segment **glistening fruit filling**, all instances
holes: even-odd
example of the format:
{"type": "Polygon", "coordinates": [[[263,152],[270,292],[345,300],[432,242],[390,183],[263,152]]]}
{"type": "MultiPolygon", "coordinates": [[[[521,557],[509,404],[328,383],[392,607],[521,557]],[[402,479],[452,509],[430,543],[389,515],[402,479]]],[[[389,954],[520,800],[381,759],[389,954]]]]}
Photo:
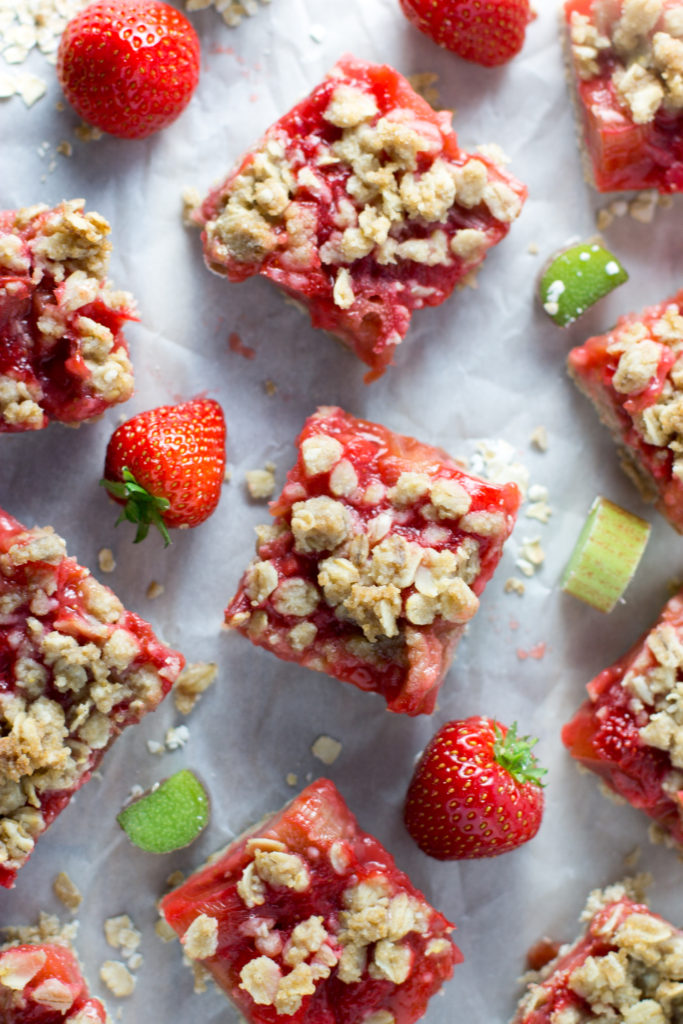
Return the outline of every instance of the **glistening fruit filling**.
{"type": "Polygon", "coordinates": [[[683,844],[683,592],[668,601],[653,629],[621,659],[598,675],[588,686],[588,699],[562,731],[563,742],[578,761],[602,777],[615,792],[651,817],[679,844],[683,844]]]}
{"type": "Polygon", "coordinates": [[[680,1000],[683,993],[683,933],[653,912],[643,902],[636,879],[591,893],[581,920],[588,921],[586,933],[542,970],[538,981],[530,984],[527,993],[520,1003],[512,1024],[584,1024],[610,1022],[617,1024],[674,1024],[680,1018],[680,1000]]]}
{"type": "Polygon", "coordinates": [[[514,523],[520,499],[515,485],[497,486],[466,474],[445,452],[328,406],[307,420],[298,442],[298,459],[279,498],[271,504],[274,524],[258,528],[257,559],[251,563],[226,611],[226,623],[285,660],[294,661],[383,695],[391,710],[411,714],[431,712],[455,645],[479,606],[479,597],[495,569],[514,523]]]}
{"type": "Polygon", "coordinates": [[[108,240],[109,224],[97,213],[85,213],[83,200],[71,200],[53,209],[40,205],[16,211],[0,211],[0,433],[40,429],[51,419],[73,424],[101,415],[109,406],[127,400],[133,392],[133,373],[121,328],[126,321],[134,318],[132,295],[112,290],[106,279],[111,246],[108,240]]]}
{"type": "Polygon", "coordinates": [[[159,642],[148,623],[125,609],[115,595],[65,554],[65,542],[50,528],[28,530],[0,509],[0,885],[11,887],[20,867],[28,860],[38,837],[67,805],[72,795],[91,775],[109,746],[125,727],[138,721],[164,698],[184,664],[182,656],[159,642]]]}
{"type": "Polygon", "coordinates": [[[348,57],[341,60],[311,95],[270,128],[261,142],[205,201],[200,211],[206,261],[209,268],[237,282],[261,273],[307,306],[314,325],[329,330],[346,342],[371,368],[368,381],[382,374],[407,330],[414,309],[443,302],[457,284],[482,262],[488,250],[505,236],[526,198],[526,188],[503,170],[494,146],[473,156],[460,150],[447,113],[436,113],[395,70],[348,57]]]}
{"type": "Polygon", "coordinates": [[[594,403],[601,419],[610,430],[619,446],[623,467],[634,480],[647,500],[655,500],[657,508],[679,532],[683,531],[683,317],[683,293],[679,292],[669,300],[647,308],[641,313],[621,316],[612,331],[588,339],[583,345],[570,351],[567,369],[579,387],[594,403]]]}
{"type": "Polygon", "coordinates": [[[181,938],[185,955],[205,966],[251,1024],[267,1024],[287,1017],[297,1024],[332,1024],[337,1021],[365,1024],[411,1024],[424,1014],[430,998],[452,974],[453,965],[462,958],[450,938],[453,926],[426,902],[378,841],[360,829],[331,781],[318,780],[273,818],[232,845],[161,901],[162,913],[181,938]]]}
{"type": "Polygon", "coordinates": [[[683,185],[683,4],[672,0],[568,0],[564,8],[579,108],[584,130],[584,137],[596,187],[601,191],[656,188],[663,192],[681,191],[683,185]]]}

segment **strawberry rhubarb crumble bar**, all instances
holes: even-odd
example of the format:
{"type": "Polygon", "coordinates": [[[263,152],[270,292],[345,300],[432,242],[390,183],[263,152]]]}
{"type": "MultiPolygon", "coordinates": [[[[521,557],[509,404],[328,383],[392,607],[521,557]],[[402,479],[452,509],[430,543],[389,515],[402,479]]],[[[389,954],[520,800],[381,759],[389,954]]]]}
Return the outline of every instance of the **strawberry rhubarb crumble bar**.
{"type": "Polygon", "coordinates": [[[71,948],[68,936],[73,929],[67,926],[60,932],[55,918],[42,914],[40,925],[35,928],[22,927],[5,929],[12,937],[0,950],[0,1020],[5,1024],[104,1024],[109,1021],[105,1008],[99,999],[90,996],[75,954],[71,948]]]}
{"type": "Polygon", "coordinates": [[[462,957],[450,937],[454,927],[426,901],[377,840],[361,830],[333,784],[322,778],[309,786],[283,810],[234,843],[161,901],[161,912],[180,937],[186,956],[204,966],[251,1024],[271,1024],[286,1017],[297,1024],[412,1024],[425,1013],[430,997],[440,989],[462,957]]]}
{"type": "Polygon", "coordinates": [[[562,732],[563,741],[575,759],[599,775],[614,792],[653,818],[678,844],[683,845],[683,594],[682,590],[666,604],[656,624],[631,650],[613,665],[603,670],[588,686],[588,698],[562,732]]]}
{"type": "Polygon", "coordinates": [[[281,495],[271,504],[274,524],[258,528],[257,552],[226,612],[226,624],[287,661],[294,661],[384,696],[390,710],[414,715],[431,712],[457,642],[478,607],[479,597],[500,559],[504,542],[512,531],[521,496],[514,484],[493,485],[465,473],[445,452],[366,421],[359,420],[337,408],[327,406],[308,419],[298,440],[298,457],[281,495]]]}
{"type": "Polygon", "coordinates": [[[51,420],[74,424],[100,415],[111,405],[127,400],[133,393],[133,373],[121,325],[134,317],[132,295],[112,290],[106,280],[110,250],[108,222],[97,213],[85,213],[83,200],[71,200],[53,209],[40,205],[15,211],[0,211],[0,433],[41,429],[51,420]]]}
{"type": "Polygon", "coordinates": [[[683,3],[678,0],[568,0],[564,7],[570,47],[571,62],[586,151],[594,183],[599,191],[655,188],[662,192],[674,192],[683,190],[683,3]]]}
{"type": "Polygon", "coordinates": [[[345,56],[310,95],[274,124],[221,185],[210,193],[197,215],[202,226],[205,258],[208,268],[237,282],[260,273],[307,306],[314,326],[332,331],[371,367],[367,380],[381,376],[408,329],[413,309],[442,303],[461,280],[477,268],[490,248],[504,237],[523,206],[527,189],[503,170],[496,147],[484,147],[475,157],[460,149],[447,112],[436,113],[394,69],[345,56]]]}
{"type": "Polygon", "coordinates": [[[28,860],[38,837],[67,805],[73,795],[89,778],[120,731],[156,708],[183,668],[184,658],[159,642],[148,623],[123,608],[117,597],[66,554],[64,542],[50,527],[27,529],[0,509],[0,886],[11,887],[18,871],[28,860]]]}
{"type": "Polygon", "coordinates": [[[675,1024],[680,1018],[680,1007],[683,994],[683,933],[647,907],[638,888],[640,879],[636,879],[591,892],[581,919],[587,922],[585,934],[569,947],[562,947],[558,956],[543,969],[537,981],[530,984],[528,991],[520,1003],[512,1024],[662,1024],[675,1024]]]}
{"type": "Polygon", "coordinates": [[[622,465],[628,474],[637,484],[644,498],[656,502],[656,507],[679,532],[683,532],[683,358],[683,290],[667,301],[645,309],[642,313],[622,316],[613,329],[604,335],[591,337],[581,346],[571,351],[568,364],[569,372],[579,387],[594,403],[601,419],[612,433],[620,449],[622,465]]]}

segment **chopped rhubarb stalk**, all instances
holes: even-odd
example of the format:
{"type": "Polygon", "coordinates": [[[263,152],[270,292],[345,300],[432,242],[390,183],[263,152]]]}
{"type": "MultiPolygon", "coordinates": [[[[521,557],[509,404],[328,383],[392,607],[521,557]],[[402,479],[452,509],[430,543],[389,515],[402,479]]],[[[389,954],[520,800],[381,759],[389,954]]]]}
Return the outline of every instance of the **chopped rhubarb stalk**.
{"type": "Polygon", "coordinates": [[[83,200],[71,200],[53,209],[39,205],[17,211],[0,211],[0,433],[42,429],[51,419],[73,424],[99,416],[110,406],[127,400],[133,394],[133,373],[121,325],[135,317],[130,294],[112,290],[106,279],[111,246],[107,238],[111,227],[98,213],[85,213],[83,200]]]}
{"type": "Polygon", "coordinates": [[[683,933],[649,909],[636,889],[636,880],[627,880],[602,891],[594,890],[580,919],[587,922],[585,934],[568,947],[562,947],[559,955],[542,969],[538,980],[530,983],[511,1024],[608,1024],[673,1024],[678,1018],[676,1008],[681,987],[681,964],[683,956],[683,933]]]}
{"type": "Polygon", "coordinates": [[[209,816],[209,803],[207,794],[201,783],[191,771],[183,769],[162,782],[148,793],[131,803],[118,814],[117,820],[133,844],[148,852],[162,854],[182,848],[193,842],[207,825],[209,816]]]}
{"type": "Polygon", "coordinates": [[[283,1018],[296,1024],[412,1024],[425,1013],[429,1001],[463,958],[450,937],[454,927],[430,905],[375,838],[361,830],[332,782],[321,779],[313,783],[274,817],[239,839],[161,901],[161,912],[180,937],[185,955],[205,966],[250,1024],[273,1024],[283,1018]]]}
{"type": "Polygon", "coordinates": [[[377,379],[392,361],[394,350],[407,332],[413,310],[444,302],[457,284],[480,265],[490,248],[503,239],[526,200],[526,188],[500,167],[493,146],[473,156],[460,149],[447,112],[436,113],[394,69],[345,56],[311,94],[277,122],[207,198],[196,217],[202,226],[206,266],[236,282],[260,273],[307,307],[314,325],[338,335],[371,369],[365,380],[377,379]]]}
{"type": "Polygon", "coordinates": [[[683,4],[674,0],[568,0],[564,7],[574,84],[588,165],[596,188],[601,192],[653,188],[665,193],[681,191],[683,187],[683,81],[681,77],[683,46],[681,31],[683,4]]]}
{"type": "Polygon", "coordinates": [[[108,1019],[105,1008],[100,1000],[89,996],[88,988],[82,976],[76,957],[68,945],[44,942],[34,944],[8,945],[0,949],[0,1020],[5,1024],[104,1024],[108,1019]]]}
{"type": "Polygon", "coordinates": [[[576,384],[594,404],[602,421],[610,430],[619,447],[623,468],[638,486],[644,499],[656,502],[657,508],[679,532],[683,532],[683,361],[680,357],[683,350],[683,290],[667,301],[647,308],[641,313],[622,316],[612,330],[603,335],[592,337],[569,354],[568,369],[576,384]]]}
{"type": "Polygon", "coordinates": [[[277,655],[382,695],[391,710],[412,715],[431,712],[458,640],[479,606],[479,598],[501,557],[503,544],[512,530],[521,497],[515,484],[494,485],[467,474],[445,452],[348,414],[337,408],[327,406],[308,419],[298,440],[298,459],[280,496],[271,505],[274,524],[258,528],[257,559],[251,563],[226,611],[226,624],[277,655]]]}
{"type": "Polygon", "coordinates": [[[563,741],[574,758],[600,776],[612,790],[655,820],[679,844],[683,845],[683,682],[683,594],[682,590],[666,604],[655,626],[623,657],[600,673],[588,686],[588,698],[562,732],[563,741]]]}
{"type": "Polygon", "coordinates": [[[540,300],[546,313],[561,327],[569,326],[593,305],[619,285],[628,280],[628,275],[614,255],[596,242],[587,242],[564,249],[551,260],[542,276],[539,287],[540,300]]]}
{"type": "Polygon", "coordinates": [[[160,643],[148,623],[124,608],[113,592],[99,583],[73,559],[66,557],[65,543],[50,527],[27,529],[0,509],[0,886],[11,887],[18,871],[28,859],[38,837],[67,805],[74,793],[90,778],[106,751],[123,729],[156,708],[179,674],[185,662],[181,655],[160,643]]]}

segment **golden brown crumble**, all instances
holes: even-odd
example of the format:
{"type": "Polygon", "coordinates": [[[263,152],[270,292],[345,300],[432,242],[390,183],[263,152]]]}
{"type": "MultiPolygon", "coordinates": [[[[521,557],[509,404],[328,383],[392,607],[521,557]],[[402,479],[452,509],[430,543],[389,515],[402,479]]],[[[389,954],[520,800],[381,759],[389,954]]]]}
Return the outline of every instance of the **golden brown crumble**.
{"type": "Polygon", "coordinates": [[[182,937],[181,941],[186,956],[193,960],[202,960],[215,955],[218,945],[218,922],[216,918],[202,913],[195,918],[182,937]]]}
{"type": "Polygon", "coordinates": [[[199,662],[188,665],[180,674],[174,686],[173,691],[175,706],[180,713],[186,715],[190,713],[201,696],[216,680],[218,672],[218,666],[214,663],[199,662]]]}
{"type": "Polygon", "coordinates": [[[136,980],[122,961],[108,960],[101,965],[99,974],[101,979],[114,996],[118,998],[123,998],[132,995],[135,988],[136,980]]]}
{"type": "Polygon", "coordinates": [[[71,911],[74,912],[78,909],[82,901],[82,896],[78,888],[66,872],[60,872],[55,878],[53,884],[53,890],[58,899],[71,911]]]}
{"type": "Polygon", "coordinates": [[[275,489],[275,484],[274,467],[270,464],[263,469],[255,469],[247,471],[245,475],[247,488],[250,497],[255,500],[263,500],[271,497],[275,489]]]}

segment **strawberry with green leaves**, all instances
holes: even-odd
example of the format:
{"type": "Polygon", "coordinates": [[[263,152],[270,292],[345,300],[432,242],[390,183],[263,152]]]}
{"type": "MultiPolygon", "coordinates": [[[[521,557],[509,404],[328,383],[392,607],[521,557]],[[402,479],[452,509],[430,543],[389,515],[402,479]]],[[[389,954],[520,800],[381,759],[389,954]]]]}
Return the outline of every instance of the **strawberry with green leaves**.
{"type": "Polygon", "coordinates": [[[508,61],[520,51],[524,42],[526,26],[532,19],[529,0],[398,0],[403,12],[414,25],[438,44],[454,52],[462,58],[489,67],[497,66],[508,61]]]}
{"type": "Polygon", "coordinates": [[[485,716],[447,722],[431,740],[420,759],[409,787],[404,812],[404,820],[409,833],[425,853],[440,860],[474,859],[498,855],[514,849],[534,837],[540,826],[544,804],[542,778],[546,771],[539,766],[532,749],[537,740],[517,736],[516,722],[510,728],[485,716]]]}
{"type": "Polygon", "coordinates": [[[167,546],[170,542],[168,527],[195,527],[209,517],[218,504],[225,471],[226,424],[220,404],[210,399],[196,399],[174,406],[163,406],[137,414],[116,429],[107,446],[104,478],[101,482],[115,501],[125,506],[118,521],[128,520],[138,526],[135,542],[144,540],[152,524],[160,530],[167,546]]]}

